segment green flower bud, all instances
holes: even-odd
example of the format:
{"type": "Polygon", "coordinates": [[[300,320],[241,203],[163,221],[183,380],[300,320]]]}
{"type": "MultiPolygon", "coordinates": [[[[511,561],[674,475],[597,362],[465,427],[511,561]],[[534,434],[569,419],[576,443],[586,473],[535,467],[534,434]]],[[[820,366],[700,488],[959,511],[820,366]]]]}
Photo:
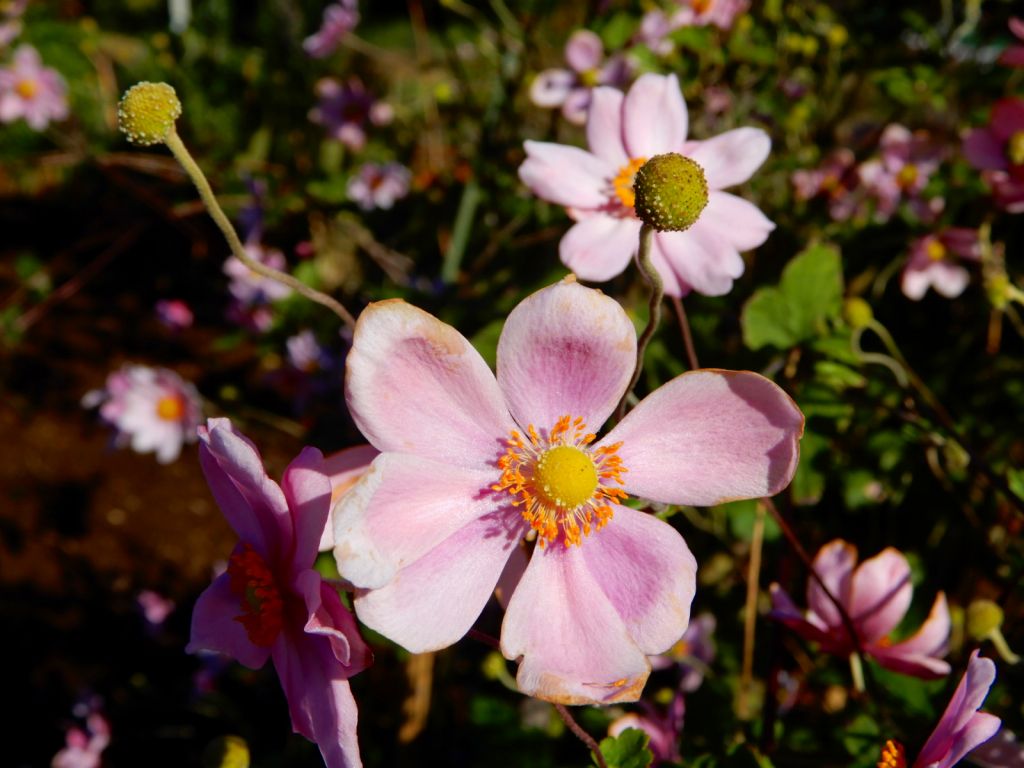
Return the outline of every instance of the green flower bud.
{"type": "Polygon", "coordinates": [[[125,134],[130,142],[144,146],[164,143],[172,130],[175,122],[182,112],[182,106],[173,87],[165,83],[140,82],[126,91],[119,105],[118,112],[118,125],[121,132],[125,134]]]}
{"type": "Polygon", "coordinates": [[[637,171],[634,182],[635,206],[636,215],[646,224],[658,231],[683,231],[695,223],[708,202],[708,188],[703,169],[694,160],[675,153],[654,156],[637,171]]]}
{"type": "Polygon", "coordinates": [[[250,754],[246,741],[240,737],[233,735],[228,735],[214,739],[204,751],[202,761],[204,768],[247,768],[250,764],[250,754]]]}
{"type": "Polygon", "coordinates": [[[869,303],[860,297],[851,297],[844,302],[843,309],[843,314],[846,321],[854,330],[865,328],[873,321],[873,312],[869,303]]]}
{"type": "Polygon", "coordinates": [[[966,627],[968,635],[975,640],[980,641],[988,638],[994,630],[998,630],[1003,623],[1004,615],[1002,608],[992,600],[974,600],[968,607],[966,615],[966,627]]]}

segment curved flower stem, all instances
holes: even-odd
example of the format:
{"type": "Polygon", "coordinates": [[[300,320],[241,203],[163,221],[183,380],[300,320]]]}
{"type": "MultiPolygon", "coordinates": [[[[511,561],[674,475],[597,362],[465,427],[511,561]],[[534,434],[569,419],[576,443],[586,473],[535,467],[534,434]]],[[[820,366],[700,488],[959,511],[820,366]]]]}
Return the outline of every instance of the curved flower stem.
{"type": "Polygon", "coordinates": [[[865,352],[861,344],[864,328],[856,328],[853,333],[851,339],[852,348],[861,361],[865,363],[875,363],[887,367],[894,375],[901,387],[906,388],[909,383],[907,372],[899,362],[890,356],[878,353],[865,352]]]}
{"type": "Polygon", "coordinates": [[[232,254],[252,271],[286,285],[305,297],[330,309],[347,325],[354,329],[355,319],[348,310],[335,299],[307,285],[290,274],[274,269],[255,260],[248,255],[233,226],[220,206],[205,176],[172,126],[165,143],[175,158],[179,162],[194,184],[207,210],[229,244],[232,254]]]}
{"type": "Polygon", "coordinates": [[[650,252],[653,240],[654,229],[645,223],[640,230],[638,251],[636,256],[638,267],[651,288],[648,323],[638,340],[637,347],[637,360],[635,370],[615,413],[615,421],[621,420],[624,414],[628,397],[638,382],[642,372],[645,351],[660,322],[662,300],[664,295],[663,282],[650,260],[650,252]]]}
{"type": "Polygon", "coordinates": [[[578,724],[565,706],[561,704],[554,704],[556,710],[569,729],[589,748],[593,755],[595,760],[600,768],[608,768],[597,741],[591,736],[578,724]]]}
{"type": "Polygon", "coordinates": [[[849,657],[850,668],[855,691],[862,694],[866,689],[864,677],[863,666],[861,656],[856,653],[852,653],[849,657]]]}
{"type": "Polygon", "coordinates": [[[673,306],[679,323],[688,360],[691,369],[696,370],[700,368],[687,315],[681,298],[677,297],[672,297],[673,306]]]}

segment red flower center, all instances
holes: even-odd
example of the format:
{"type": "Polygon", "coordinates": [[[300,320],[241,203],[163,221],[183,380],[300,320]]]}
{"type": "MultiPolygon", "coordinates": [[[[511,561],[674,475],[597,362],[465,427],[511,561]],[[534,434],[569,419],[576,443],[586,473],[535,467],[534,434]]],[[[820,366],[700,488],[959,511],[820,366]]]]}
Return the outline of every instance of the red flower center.
{"type": "Polygon", "coordinates": [[[227,571],[230,581],[230,590],[240,598],[240,605],[244,613],[234,619],[243,624],[251,642],[257,646],[266,647],[273,645],[283,625],[283,602],[272,573],[261,556],[247,543],[243,549],[230,557],[227,571]]]}

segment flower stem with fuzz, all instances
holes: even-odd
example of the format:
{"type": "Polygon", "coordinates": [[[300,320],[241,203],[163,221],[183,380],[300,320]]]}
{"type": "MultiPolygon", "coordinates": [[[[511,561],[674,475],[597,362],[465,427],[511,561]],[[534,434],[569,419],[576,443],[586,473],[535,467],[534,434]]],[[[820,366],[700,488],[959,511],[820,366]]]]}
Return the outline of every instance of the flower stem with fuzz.
{"type": "Polygon", "coordinates": [[[608,768],[607,764],[596,740],[591,736],[578,724],[565,706],[561,704],[554,704],[556,710],[569,729],[591,750],[595,760],[600,768],[608,768]]]}
{"type": "Polygon", "coordinates": [[[645,351],[660,322],[662,301],[664,293],[662,280],[651,260],[650,255],[655,230],[650,224],[644,224],[640,229],[639,244],[636,258],[639,269],[651,287],[649,302],[649,316],[647,325],[638,340],[636,368],[616,411],[616,421],[621,420],[624,414],[628,397],[638,382],[642,372],[645,351]]]}

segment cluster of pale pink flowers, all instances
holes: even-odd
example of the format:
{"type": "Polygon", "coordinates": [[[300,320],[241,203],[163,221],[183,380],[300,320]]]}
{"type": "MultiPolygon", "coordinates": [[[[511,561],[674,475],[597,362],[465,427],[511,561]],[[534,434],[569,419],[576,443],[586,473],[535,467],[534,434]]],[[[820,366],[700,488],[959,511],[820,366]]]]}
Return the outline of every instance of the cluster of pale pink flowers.
{"type": "MultiPolygon", "coordinates": [[[[30,45],[24,44],[15,49],[11,62],[0,68],[0,123],[9,123],[23,119],[34,131],[43,131],[51,122],[64,120],[69,114],[66,83],[57,71],[44,65],[38,51],[30,45]]],[[[19,28],[9,25],[8,30],[19,28]]]]}

